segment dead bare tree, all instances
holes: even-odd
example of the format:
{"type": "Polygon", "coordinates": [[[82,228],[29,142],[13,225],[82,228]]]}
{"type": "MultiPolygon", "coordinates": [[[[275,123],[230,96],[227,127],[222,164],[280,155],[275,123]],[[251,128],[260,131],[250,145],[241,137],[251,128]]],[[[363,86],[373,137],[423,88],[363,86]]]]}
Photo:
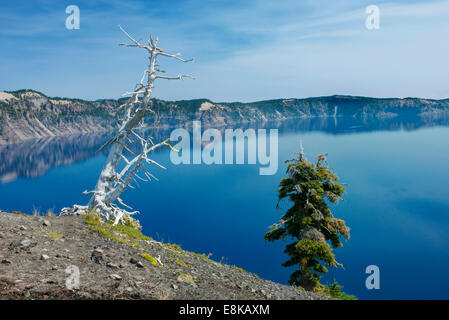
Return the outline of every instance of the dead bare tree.
{"type": "MultiPolygon", "coordinates": [[[[186,63],[194,59],[182,59],[179,54],[170,54],[158,47],[158,38],[154,39],[151,35],[147,44],[143,44],[132,37],[120,26],[121,30],[132,43],[119,45],[123,46],[140,48],[146,50],[149,55],[149,66],[144,72],[142,78],[133,91],[124,93],[123,96],[131,96],[128,100],[117,108],[117,115],[122,115],[118,131],[101,149],[110,146],[109,154],[93,191],[84,191],[84,194],[92,194],[87,207],[74,206],[71,212],[82,209],[95,210],[105,221],[112,220],[117,224],[122,221],[124,217],[137,213],[139,211],[126,211],[133,209],[126,205],[120,197],[128,187],[132,187],[131,183],[137,179],[145,181],[156,179],[145,165],[155,165],[164,169],[166,168],[150,158],[149,154],[157,148],[166,146],[177,152],[169,143],[169,139],[155,144],[152,139],[152,134],[145,138],[138,133],[136,129],[143,124],[144,116],[152,112],[156,120],[156,114],[152,107],[151,93],[156,79],[175,80],[181,80],[187,77],[194,78],[188,75],[179,75],[174,77],[162,76],[157,61],[159,56],[173,58],[186,63]],[[127,145],[133,137],[137,138],[141,146],[141,151],[131,159],[125,157],[124,150],[130,151],[127,145]],[[121,161],[125,162],[124,168],[118,172],[118,166],[121,161]]],[[[71,214],[66,211],[60,214],[71,214]]]]}

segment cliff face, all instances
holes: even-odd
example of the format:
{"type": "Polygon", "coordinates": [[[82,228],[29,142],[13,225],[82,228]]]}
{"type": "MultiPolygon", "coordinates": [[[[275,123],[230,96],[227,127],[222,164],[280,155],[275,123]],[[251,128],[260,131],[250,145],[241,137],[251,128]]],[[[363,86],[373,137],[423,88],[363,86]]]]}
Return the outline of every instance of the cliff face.
{"type": "Polygon", "coordinates": [[[0,93],[0,144],[20,142],[32,138],[39,138],[49,136],[57,136],[67,134],[71,134],[111,130],[113,126],[112,106],[106,101],[102,102],[93,102],[71,99],[50,98],[38,92],[26,90],[23,90],[10,93],[0,93]]]}
{"type": "MultiPolygon", "coordinates": [[[[449,99],[443,100],[436,100],[413,98],[398,99],[396,98],[386,99],[346,96],[331,96],[302,99],[285,99],[271,100],[248,103],[215,103],[206,99],[174,101],[153,100],[153,107],[161,118],[160,125],[165,126],[182,126],[187,125],[193,120],[201,120],[204,126],[224,127],[244,123],[267,122],[298,118],[333,117],[377,118],[381,119],[390,118],[402,115],[410,115],[430,118],[449,114],[449,99]]],[[[12,92],[0,92],[0,144],[13,143],[33,138],[88,132],[109,131],[115,127],[114,109],[125,100],[108,100],[88,101],[76,99],[50,98],[41,93],[30,90],[21,90],[12,92]]],[[[150,126],[153,120],[150,116],[146,121],[150,126]]]]}

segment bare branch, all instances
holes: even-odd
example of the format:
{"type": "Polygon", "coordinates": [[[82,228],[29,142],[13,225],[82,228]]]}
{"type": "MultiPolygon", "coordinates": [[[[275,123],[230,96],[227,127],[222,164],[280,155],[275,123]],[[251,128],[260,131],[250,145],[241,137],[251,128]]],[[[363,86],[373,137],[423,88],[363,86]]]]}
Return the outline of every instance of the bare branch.
{"type": "Polygon", "coordinates": [[[163,169],[166,170],[166,167],[163,166],[157,162],[151,159],[147,158],[145,160],[150,163],[154,164],[163,169]]]}
{"type": "Polygon", "coordinates": [[[164,56],[176,59],[181,61],[185,63],[194,61],[194,59],[192,58],[188,59],[184,59],[180,57],[180,53],[175,54],[171,54],[165,53],[162,49],[158,48],[160,50],[155,54],[158,55],[164,56]]]}
{"type": "Polygon", "coordinates": [[[159,75],[155,75],[154,78],[157,79],[175,80],[184,80],[182,79],[187,78],[196,79],[193,76],[189,75],[179,75],[175,77],[163,76],[159,75]]]}
{"type": "Polygon", "coordinates": [[[121,205],[129,209],[130,210],[132,210],[132,207],[129,206],[124,203],[122,199],[118,197],[117,200],[121,205]]]}
{"type": "Polygon", "coordinates": [[[141,177],[136,173],[135,172],[135,177],[136,177],[142,181],[147,182],[148,182],[148,180],[141,177]]]}
{"type": "Polygon", "coordinates": [[[128,164],[129,164],[129,160],[122,154],[121,153],[121,158],[128,164]]]}
{"type": "Polygon", "coordinates": [[[134,45],[121,44],[119,45],[130,47],[136,47],[143,48],[149,51],[150,52],[152,52],[151,48],[149,46],[143,45],[139,42],[136,40],[131,36],[119,25],[120,30],[124,33],[127,38],[131,40],[134,44],[134,45]]]}
{"type": "Polygon", "coordinates": [[[113,143],[116,139],[116,137],[113,137],[100,147],[97,152],[100,152],[101,151],[109,145],[113,143]]]}

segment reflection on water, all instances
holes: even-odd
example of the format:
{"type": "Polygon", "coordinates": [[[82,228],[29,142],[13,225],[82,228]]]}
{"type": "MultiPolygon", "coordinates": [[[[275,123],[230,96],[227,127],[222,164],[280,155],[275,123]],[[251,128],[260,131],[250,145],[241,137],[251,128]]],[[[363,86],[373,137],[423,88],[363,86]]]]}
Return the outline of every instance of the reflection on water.
{"type": "Polygon", "coordinates": [[[5,183],[13,181],[19,178],[35,178],[43,175],[54,167],[70,164],[87,159],[96,153],[98,149],[108,138],[108,134],[85,134],[83,135],[74,135],[55,137],[50,137],[28,141],[18,144],[4,145],[0,145],[0,183],[5,183]]]}
{"type": "Polygon", "coordinates": [[[305,132],[316,131],[320,131],[332,134],[341,134],[393,130],[416,130],[421,128],[439,126],[449,126],[449,117],[444,115],[429,117],[416,116],[401,116],[389,118],[384,118],[368,117],[364,118],[354,117],[332,117],[312,118],[289,120],[272,124],[271,128],[279,128],[280,132],[296,132],[301,131],[305,132]]]}
{"type": "MultiPolygon", "coordinates": [[[[99,154],[105,154],[108,150],[97,151],[110,138],[111,133],[72,135],[45,138],[27,141],[19,144],[0,145],[0,183],[8,183],[20,178],[35,178],[45,174],[54,167],[75,163],[99,154]]],[[[280,133],[297,132],[321,131],[332,134],[343,134],[384,130],[414,130],[425,127],[449,125],[449,117],[434,117],[403,116],[391,118],[381,119],[373,117],[366,118],[344,117],[332,117],[297,119],[292,119],[280,122],[258,123],[244,124],[238,127],[243,129],[250,128],[278,128],[280,133]]],[[[166,128],[160,128],[154,134],[154,141],[168,138],[172,129],[166,128]]],[[[137,150],[138,146],[134,145],[130,150],[137,150]]]]}

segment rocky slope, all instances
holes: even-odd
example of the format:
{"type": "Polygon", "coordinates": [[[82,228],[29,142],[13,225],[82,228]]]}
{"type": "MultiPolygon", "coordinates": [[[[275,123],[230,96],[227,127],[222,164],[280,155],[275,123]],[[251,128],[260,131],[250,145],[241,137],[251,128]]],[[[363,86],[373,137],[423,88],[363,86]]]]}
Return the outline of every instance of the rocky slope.
{"type": "MultiPolygon", "coordinates": [[[[161,118],[160,125],[168,127],[189,125],[192,120],[201,120],[204,126],[222,127],[245,123],[255,123],[277,121],[283,121],[287,119],[322,117],[390,118],[402,115],[410,115],[426,117],[436,117],[449,114],[449,99],[439,100],[412,98],[399,99],[395,98],[387,99],[347,96],[331,96],[302,99],[285,99],[271,100],[248,103],[215,103],[206,99],[171,101],[153,100],[153,107],[158,113],[161,118]]],[[[124,100],[107,100],[87,101],[78,99],[56,98],[51,98],[41,93],[31,90],[20,90],[11,92],[0,92],[0,144],[13,143],[32,138],[40,138],[45,136],[102,131],[111,131],[115,126],[114,111],[124,100]]],[[[148,118],[147,121],[150,126],[153,119],[148,118]]]]}
{"type": "Polygon", "coordinates": [[[157,242],[127,228],[116,229],[99,226],[94,219],[78,216],[32,216],[19,213],[5,213],[0,211],[0,299],[182,299],[274,299],[317,300],[324,297],[262,279],[239,268],[215,262],[204,255],[200,255],[182,250],[179,246],[157,242]],[[65,281],[79,269],[79,288],[68,289],[65,281]]]}

